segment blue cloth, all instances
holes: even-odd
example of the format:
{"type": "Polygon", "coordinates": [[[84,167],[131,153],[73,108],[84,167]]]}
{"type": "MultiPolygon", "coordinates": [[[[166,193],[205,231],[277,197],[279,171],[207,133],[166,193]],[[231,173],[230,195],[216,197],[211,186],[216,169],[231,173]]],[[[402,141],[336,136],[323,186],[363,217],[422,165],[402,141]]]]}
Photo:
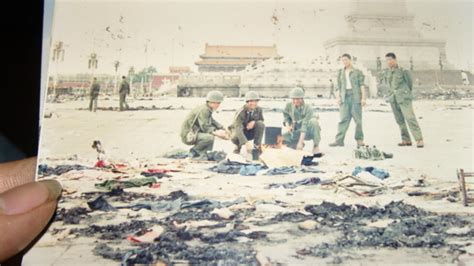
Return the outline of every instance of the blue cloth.
{"type": "Polygon", "coordinates": [[[390,176],[388,172],[386,170],[378,168],[372,167],[362,167],[358,166],[353,170],[352,175],[355,176],[364,171],[366,171],[370,173],[376,177],[382,180],[383,180],[389,177],[390,176]]]}
{"type": "Polygon", "coordinates": [[[260,165],[243,165],[240,169],[239,174],[245,176],[255,176],[258,171],[262,170],[263,167],[260,165]]]}
{"type": "Polygon", "coordinates": [[[264,174],[267,175],[283,175],[287,174],[296,173],[296,171],[295,167],[289,167],[285,166],[283,167],[273,168],[269,170],[264,174]]]}

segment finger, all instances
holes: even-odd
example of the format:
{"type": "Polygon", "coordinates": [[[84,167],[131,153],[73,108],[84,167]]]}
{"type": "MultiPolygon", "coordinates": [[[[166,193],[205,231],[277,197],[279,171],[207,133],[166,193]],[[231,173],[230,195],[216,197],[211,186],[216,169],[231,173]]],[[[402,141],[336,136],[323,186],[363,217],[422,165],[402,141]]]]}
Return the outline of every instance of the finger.
{"type": "Polygon", "coordinates": [[[36,182],[31,182],[14,188],[0,194],[0,228],[2,228],[2,234],[0,234],[0,262],[20,251],[28,245],[44,228],[54,213],[57,202],[62,190],[61,186],[58,181],[50,180],[36,182]]]}
{"type": "Polygon", "coordinates": [[[30,211],[22,214],[14,215],[0,215],[0,228],[2,228],[2,234],[0,234],[0,246],[2,247],[0,250],[0,262],[2,262],[26,248],[30,242],[34,240],[45,227],[48,223],[55,211],[57,203],[57,201],[50,201],[30,211]]]}
{"type": "Polygon", "coordinates": [[[36,168],[36,157],[32,157],[27,159],[16,161],[0,164],[0,193],[1,193],[12,188],[29,182],[33,182],[35,178],[36,168]]]}

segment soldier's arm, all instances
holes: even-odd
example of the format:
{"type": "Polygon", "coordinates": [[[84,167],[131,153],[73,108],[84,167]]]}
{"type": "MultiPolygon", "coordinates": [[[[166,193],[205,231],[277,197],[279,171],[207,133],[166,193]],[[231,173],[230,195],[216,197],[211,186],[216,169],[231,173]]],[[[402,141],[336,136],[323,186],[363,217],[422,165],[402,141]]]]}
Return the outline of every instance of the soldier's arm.
{"type": "Polygon", "coordinates": [[[240,112],[236,117],[233,124],[234,128],[233,130],[236,137],[238,138],[240,144],[241,143],[246,143],[248,140],[245,135],[244,132],[244,127],[243,122],[244,124],[243,112],[240,112]]]}
{"type": "Polygon", "coordinates": [[[212,133],[215,129],[209,122],[209,116],[211,115],[209,110],[202,110],[199,112],[198,119],[197,119],[200,129],[200,131],[206,133],[212,133]]]}
{"type": "Polygon", "coordinates": [[[361,71],[359,77],[359,81],[361,92],[361,100],[364,101],[365,101],[366,97],[366,92],[365,77],[363,73],[361,71]]]}
{"type": "Polygon", "coordinates": [[[302,120],[301,132],[303,133],[306,132],[309,125],[311,119],[313,118],[314,114],[312,109],[309,105],[305,105],[305,115],[302,120]]]}
{"type": "Polygon", "coordinates": [[[289,106],[287,105],[284,110],[283,112],[284,120],[284,125],[286,126],[290,126],[292,125],[292,121],[291,117],[289,113],[290,109],[289,111],[289,106]]]}
{"type": "Polygon", "coordinates": [[[411,73],[407,70],[405,70],[404,73],[404,78],[407,83],[408,86],[410,90],[412,90],[413,84],[411,73]]]}

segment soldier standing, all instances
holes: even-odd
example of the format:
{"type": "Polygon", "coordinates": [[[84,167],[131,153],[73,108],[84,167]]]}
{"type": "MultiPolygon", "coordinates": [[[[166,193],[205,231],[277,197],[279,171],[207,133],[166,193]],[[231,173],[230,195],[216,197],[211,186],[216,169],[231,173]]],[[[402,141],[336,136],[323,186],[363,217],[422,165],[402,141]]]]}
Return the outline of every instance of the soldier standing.
{"type": "Polygon", "coordinates": [[[225,131],[223,126],[212,117],[212,113],[217,110],[224,98],[222,93],[219,91],[210,91],[207,95],[205,104],[195,108],[188,115],[182,125],[180,135],[183,143],[187,145],[193,145],[190,151],[193,157],[205,157],[207,151],[211,151],[213,148],[215,136],[224,139],[228,139],[228,133],[225,131]]]}
{"type": "Polygon", "coordinates": [[[341,58],[344,68],[339,70],[337,78],[337,91],[338,93],[336,97],[337,102],[340,108],[340,121],[338,127],[338,132],[334,143],[329,144],[330,147],[344,146],[344,142],[345,136],[351,121],[353,119],[356,124],[355,134],[355,138],[357,142],[357,146],[364,146],[364,137],[362,127],[362,107],[366,105],[366,100],[364,80],[364,74],[359,70],[354,68],[352,64],[351,57],[349,54],[343,54],[341,58]]]}
{"type": "Polygon", "coordinates": [[[336,98],[336,96],[334,90],[334,83],[332,79],[328,80],[330,81],[330,92],[329,99],[336,98]]]}
{"type": "Polygon", "coordinates": [[[245,98],[246,104],[236,112],[233,123],[229,128],[231,132],[231,140],[236,146],[234,153],[240,154],[241,148],[244,144],[246,147],[247,153],[251,154],[252,150],[257,149],[261,152],[261,144],[265,127],[263,115],[263,110],[258,105],[260,98],[258,93],[254,91],[250,91],[246,93],[245,98]]]}
{"type": "Polygon", "coordinates": [[[89,111],[93,111],[96,112],[97,107],[98,103],[98,99],[100,91],[100,85],[97,81],[97,78],[94,77],[91,85],[90,94],[90,98],[89,111]]]}
{"type": "Polygon", "coordinates": [[[384,72],[384,80],[389,87],[388,96],[388,101],[389,101],[397,123],[400,127],[402,142],[397,145],[402,146],[411,146],[412,144],[409,132],[407,127],[407,123],[411,132],[417,143],[417,147],[421,149],[424,145],[422,133],[413,110],[412,99],[413,101],[412,92],[412,78],[410,72],[398,66],[396,55],[393,53],[386,53],[386,60],[388,67],[384,72]]]}
{"type": "Polygon", "coordinates": [[[119,110],[122,111],[128,109],[129,109],[129,107],[126,101],[126,96],[130,94],[130,86],[128,82],[127,81],[125,76],[122,76],[122,81],[120,85],[119,94],[119,110]]]}
{"type": "Polygon", "coordinates": [[[315,154],[320,153],[319,149],[320,135],[320,128],[318,120],[314,115],[310,106],[304,103],[304,98],[305,94],[302,88],[296,87],[290,91],[289,95],[292,100],[286,106],[283,112],[284,118],[284,124],[288,132],[283,135],[284,144],[293,149],[302,150],[304,146],[304,140],[313,140],[313,153],[315,154]]]}

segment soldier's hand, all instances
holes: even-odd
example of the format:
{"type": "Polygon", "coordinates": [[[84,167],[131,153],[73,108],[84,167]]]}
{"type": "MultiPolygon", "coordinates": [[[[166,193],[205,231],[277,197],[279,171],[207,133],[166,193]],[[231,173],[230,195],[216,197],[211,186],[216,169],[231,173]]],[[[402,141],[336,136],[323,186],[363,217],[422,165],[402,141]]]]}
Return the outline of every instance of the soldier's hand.
{"type": "Polygon", "coordinates": [[[362,107],[366,106],[366,99],[362,99],[361,101],[361,105],[362,107]]]}
{"type": "Polygon", "coordinates": [[[286,126],[286,130],[290,133],[293,131],[293,127],[291,126],[286,126]]]}
{"type": "Polygon", "coordinates": [[[341,105],[342,101],[341,102],[341,98],[337,97],[336,100],[337,105],[341,105]]]}
{"type": "Polygon", "coordinates": [[[0,164],[0,226],[1,230],[0,237],[0,263],[17,254],[20,256],[20,252],[27,248],[45,229],[54,213],[62,190],[61,186],[56,180],[46,180],[38,182],[34,182],[36,167],[36,157],[24,160],[0,164]]]}
{"type": "Polygon", "coordinates": [[[249,141],[245,144],[247,152],[251,152],[254,148],[254,145],[252,141],[249,141]]]}
{"type": "Polygon", "coordinates": [[[255,121],[249,121],[251,122],[247,123],[247,127],[246,125],[247,130],[249,130],[253,129],[255,125],[255,121]]]}
{"type": "Polygon", "coordinates": [[[225,130],[221,129],[214,131],[214,135],[222,139],[226,140],[230,139],[230,138],[225,130]]]}

